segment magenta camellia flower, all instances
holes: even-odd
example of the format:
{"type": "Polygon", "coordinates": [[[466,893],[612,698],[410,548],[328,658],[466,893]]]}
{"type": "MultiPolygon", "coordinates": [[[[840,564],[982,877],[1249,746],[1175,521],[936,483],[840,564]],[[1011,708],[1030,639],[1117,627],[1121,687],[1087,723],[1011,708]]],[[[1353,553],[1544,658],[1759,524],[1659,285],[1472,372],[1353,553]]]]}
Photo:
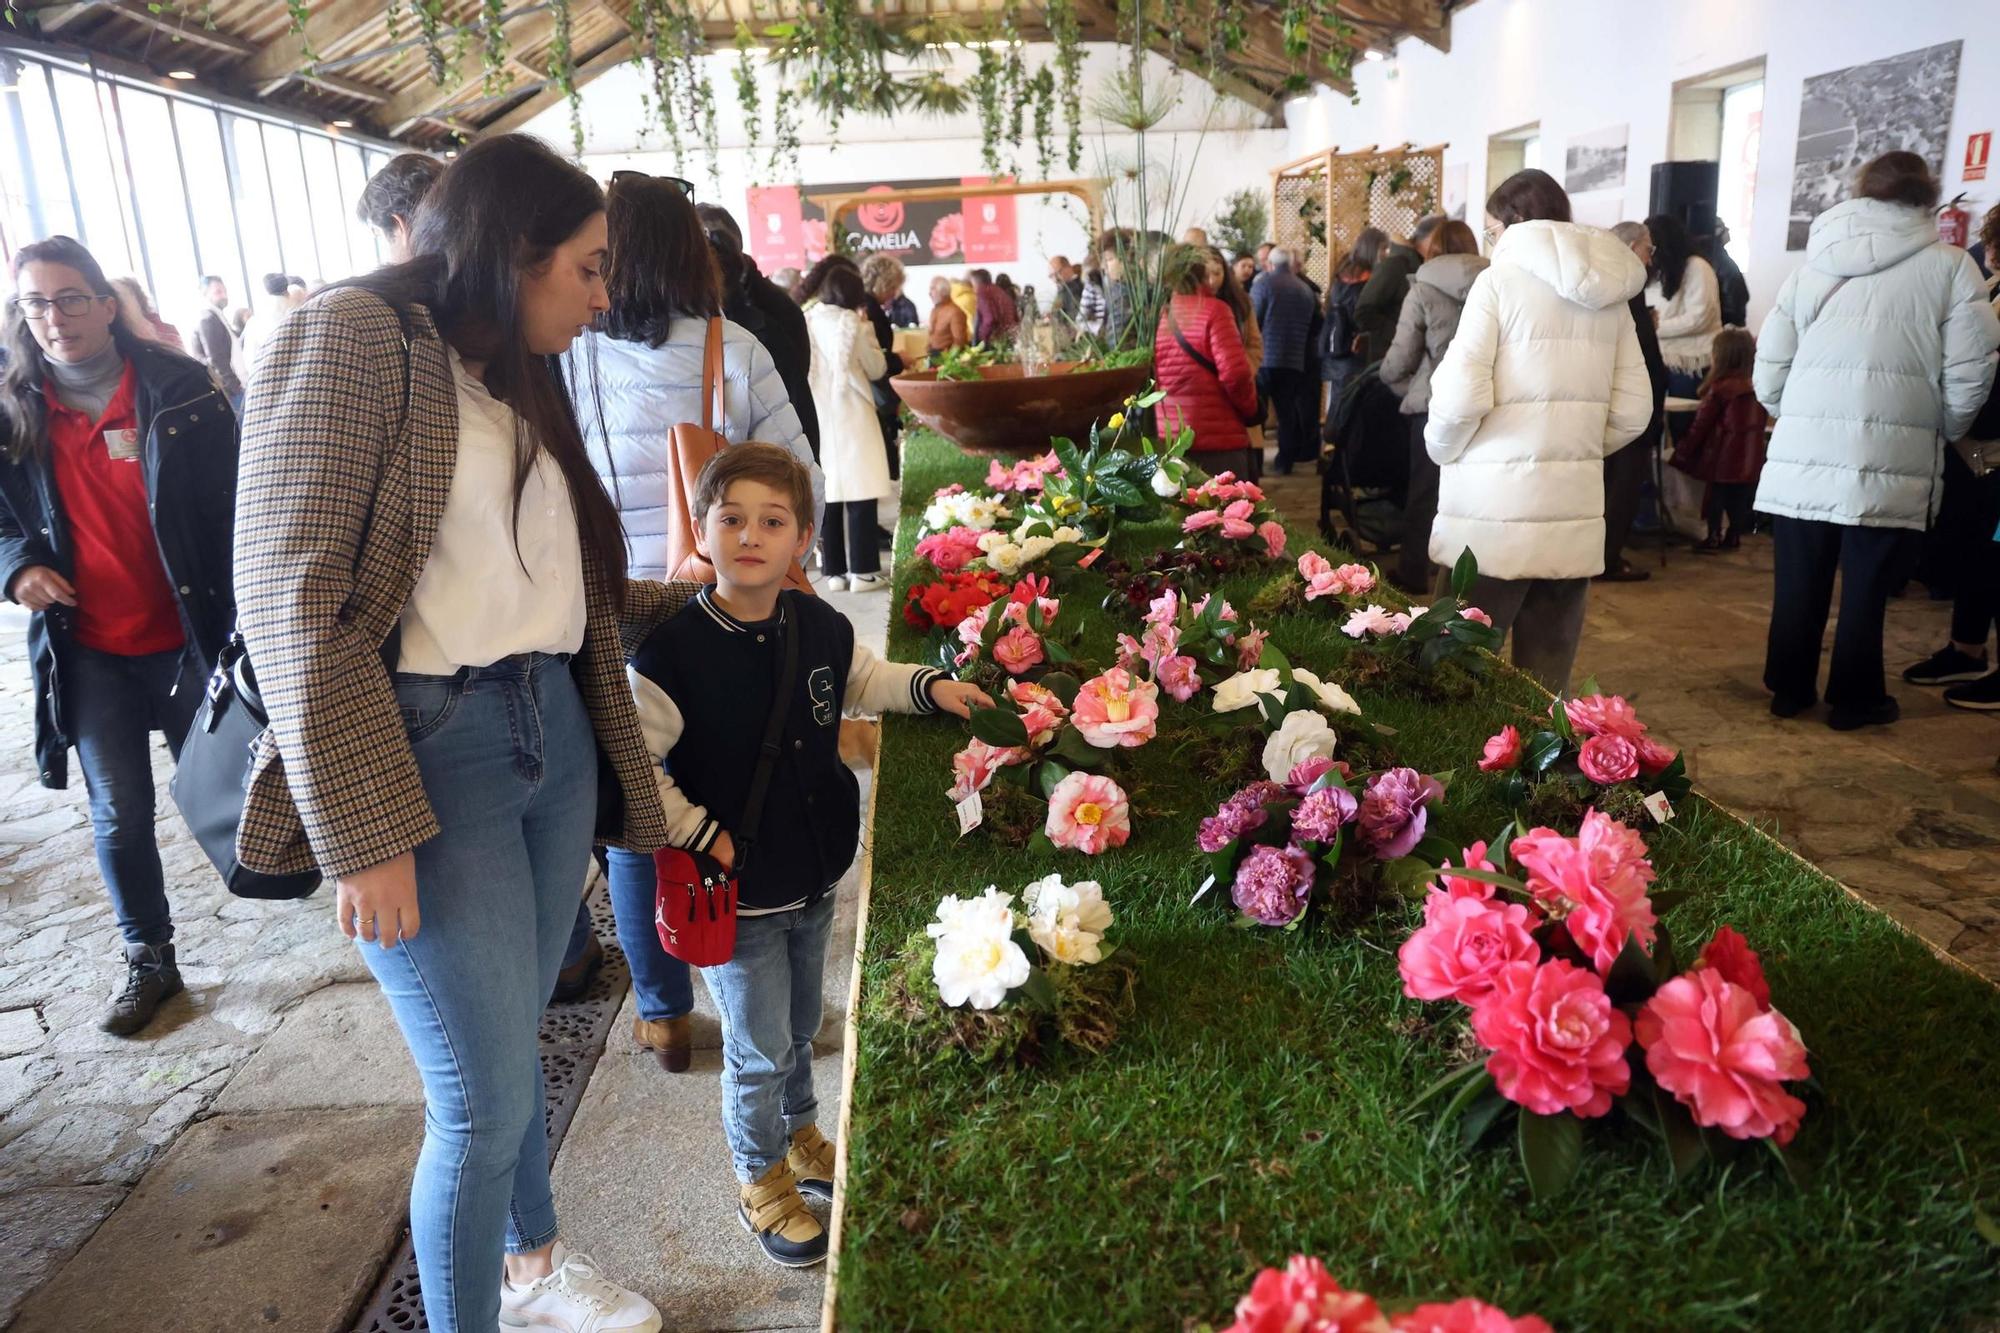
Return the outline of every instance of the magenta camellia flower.
{"type": "Polygon", "coordinates": [[[1630,937],[1636,935],[1643,948],[1652,948],[1656,919],[1646,889],[1656,875],[1645,855],[1646,845],[1635,831],[1594,809],[1586,812],[1577,838],[1568,838],[1547,827],[1535,828],[1513,840],[1509,852],[1523,870],[1530,893],[1552,919],[1563,919],[1570,934],[1601,973],[1607,973],[1630,937]]]}
{"type": "Polygon", "coordinates": [[[1256,528],[1257,535],[1263,538],[1266,544],[1267,556],[1272,559],[1281,558],[1285,552],[1287,537],[1285,530],[1279,522],[1267,520],[1256,528]]]}
{"type": "Polygon", "coordinates": [[[1202,685],[1195,659],[1185,655],[1175,655],[1165,659],[1155,667],[1156,677],[1161,688],[1177,701],[1186,703],[1198,693],[1202,685]]]}
{"type": "Polygon", "coordinates": [[[1578,758],[1579,767],[1585,776],[1595,783],[1606,785],[1635,779],[1640,773],[1639,751],[1630,739],[1622,735],[1607,732],[1591,736],[1582,743],[1578,758]]]}
{"type": "Polygon", "coordinates": [[[1136,748],[1153,738],[1157,731],[1159,686],[1151,681],[1137,680],[1127,671],[1115,667],[1083,683],[1073,702],[1070,721],[1089,743],[1099,748],[1136,748]]]}
{"type": "Polygon", "coordinates": [[[1311,856],[1297,848],[1262,845],[1253,848],[1238,865],[1232,891],[1233,902],[1245,915],[1265,926],[1286,926],[1303,914],[1313,885],[1314,868],[1311,856]]]}
{"type": "Polygon", "coordinates": [[[1063,778],[1051,792],[1044,832],[1056,846],[1095,855],[1127,843],[1131,832],[1127,795],[1109,778],[1078,771],[1063,778]]]}
{"type": "Polygon", "coordinates": [[[1608,1113],[1612,1097],[1628,1090],[1631,1072],[1625,1055],[1631,1039],[1631,1021],[1612,1004],[1598,975],[1559,959],[1537,965],[1530,961],[1508,962],[1493,972],[1487,997],[1471,1011],[1473,1034],[1490,1053],[1485,1065],[1503,1096],[1540,1115],[1552,1115],[1567,1111],[1588,1119],[1608,1113]]]}
{"type": "Polygon", "coordinates": [[[1392,1317],[1390,1323],[1391,1333],[1553,1333],[1552,1325],[1536,1315],[1510,1316],[1503,1310],[1468,1296],[1454,1302],[1424,1304],[1392,1317]]]}
{"type": "Polygon", "coordinates": [[[1332,843],[1342,827],[1354,820],[1358,810],[1358,803],[1352,793],[1342,788],[1330,786],[1306,796],[1294,811],[1292,817],[1293,837],[1319,843],[1332,843]]]}
{"type": "Polygon", "coordinates": [[[1696,1123],[1739,1139],[1772,1138],[1782,1147],[1793,1139],[1806,1108],[1782,1083],[1808,1077],[1806,1050],[1793,1025],[1777,1010],[1763,1008],[1749,989],[1730,983],[1716,967],[1695,969],[1665,983],[1641,1009],[1637,1022],[1638,1040],[1645,1051],[1647,1067],[1657,1082],[1691,1110],[1696,1123]]]}
{"type": "Polygon", "coordinates": [[[1711,968],[1729,982],[1750,992],[1763,1009],[1771,1006],[1771,990],[1763,972],[1760,959],[1745,937],[1727,925],[1718,928],[1689,971],[1711,968]]]}
{"type": "Polygon", "coordinates": [[[1565,701],[1563,706],[1571,724],[1579,736],[1586,737],[1602,734],[1620,735],[1635,741],[1648,729],[1638,719],[1629,702],[1621,696],[1597,694],[1565,701]]]}
{"type": "Polygon", "coordinates": [[[1495,974],[1509,963],[1538,961],[1541,951],[1531,933],[1536,920],[1525,906],[1472,896],[1457,896],[1443,889],[1431,889],[1425,901],[1425,923],[1399,948],[1399,968],[1406,996],[1427,1001],[1450,999],[1475,1007],[1492,992],[1495,974]]]}
{"type": "Polygon", "coordinates": [[[1010,675],[1020,675],[1044,661],[1046,656],[1042,639],[1033,630],[1018,624],[998,637],[992,647],[994,662],[1010,675]]]}
{"type": "Polygon", "coordinates": [[[1484,772],[1497,772],[1515,769],[1523,758],[1523,744],[1518,729],[1511,724],[1503,727],[1501,731],[1487,740],[1478,767],[1484,772]]]}
{"type": "Polygon", "coordinates": [[[1361,843],[1380,860],[1393,860],[1408,855],[1422,838],[1427,824],[1427,805],[1443,795],[1443,786],[1434,778],[1404,766],[1379,773],[1368,781],[1359,808],[1358,826],[1361,843]]]}
{"type": "Polygon", "coordinates": [[[1234,1322],[1222,1333],[1392,1333],[1375,1300],[1364,1294],[1343,1289],[1318,1259],[1295,1254],[1283,1270],[1266,1268],[1257,1275],[1249,1292],[1237,1303],[1234,1322]]]}

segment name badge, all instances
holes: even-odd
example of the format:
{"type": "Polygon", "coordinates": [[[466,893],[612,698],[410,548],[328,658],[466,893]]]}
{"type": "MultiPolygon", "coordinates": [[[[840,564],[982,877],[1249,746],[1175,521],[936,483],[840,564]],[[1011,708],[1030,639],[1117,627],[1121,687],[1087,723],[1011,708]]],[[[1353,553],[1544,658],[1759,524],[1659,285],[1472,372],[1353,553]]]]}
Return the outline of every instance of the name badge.
{"type": "Polygon", "coordinates": [[[140,456],[140,434],[136,428],[124,428],[122,429],[108,429],[103,432],[109,456],[112,460],[137,461],[140,456]]]}

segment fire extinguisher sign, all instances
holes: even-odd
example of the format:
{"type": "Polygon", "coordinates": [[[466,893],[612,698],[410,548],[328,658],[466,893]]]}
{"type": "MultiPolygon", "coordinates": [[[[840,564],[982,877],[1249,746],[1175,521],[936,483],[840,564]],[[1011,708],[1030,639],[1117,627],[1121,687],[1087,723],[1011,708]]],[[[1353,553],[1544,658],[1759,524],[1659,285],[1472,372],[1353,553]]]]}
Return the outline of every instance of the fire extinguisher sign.
{"type": "Polygon", "coordinates": [[[1993,135],[1992,130],[1969,135],[1967,143],[1963,179],[1967,182],[1986,179],[1993,135]]]}

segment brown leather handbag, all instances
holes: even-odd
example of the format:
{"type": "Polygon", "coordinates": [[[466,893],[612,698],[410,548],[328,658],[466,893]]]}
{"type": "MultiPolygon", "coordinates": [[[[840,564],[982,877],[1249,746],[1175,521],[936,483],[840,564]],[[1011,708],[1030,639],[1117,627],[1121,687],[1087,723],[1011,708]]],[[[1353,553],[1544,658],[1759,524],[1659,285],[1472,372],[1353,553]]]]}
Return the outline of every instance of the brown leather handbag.
{"type": "MultiPolygon", "coordinates": [[[[668,579],[713,584],[717,577],[712,563],[698,552],[695,538],[699,527],[692,514],[692,502],[699,473],[713,455],[729,447],[729,439],[715,426],[726,418],[722,398],[724,378],[723,319],[713,316],[708,323],[704,350],[701,421],[678,423],[671,428],[667,452],[668,483],[673,499],[668,508],[666,567],[668,579]]],[[[800,563],[793,561],[785,585],[812,595],[811,583],[800,563]]]]}

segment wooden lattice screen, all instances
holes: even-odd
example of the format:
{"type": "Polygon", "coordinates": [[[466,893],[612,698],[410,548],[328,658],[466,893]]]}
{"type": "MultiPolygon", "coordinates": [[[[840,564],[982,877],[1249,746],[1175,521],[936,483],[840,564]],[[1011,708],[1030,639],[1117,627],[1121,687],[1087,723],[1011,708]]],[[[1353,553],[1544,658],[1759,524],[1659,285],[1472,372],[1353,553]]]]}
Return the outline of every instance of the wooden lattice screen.
{"type": "Polygon", "coordinates": [[[1331,149],[1282,166],[1272,173],[1271,208],[1273,240],[1301,257],[1300,269],[1324,288],[1330,280],[1333,265],[1363,229],[1372,225],[1397,238],[1407,237],[1419,218],[1442,209],[1443,143],[1424,148],[1366,149],[1344,153],[1331,149]]]}

